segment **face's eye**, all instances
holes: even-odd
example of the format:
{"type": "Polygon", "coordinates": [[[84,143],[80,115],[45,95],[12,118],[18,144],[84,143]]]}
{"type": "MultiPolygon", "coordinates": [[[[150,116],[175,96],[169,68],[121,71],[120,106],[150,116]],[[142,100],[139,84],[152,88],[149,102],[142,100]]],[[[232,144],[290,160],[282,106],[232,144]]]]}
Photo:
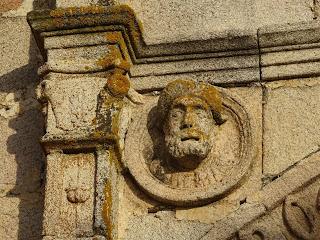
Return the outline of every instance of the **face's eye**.
{"type": "Polygon", "coordinates": [[[206,117],[210,115],[207,110],[206,110],[202,108],[197,108],[193,111],[195,112],[197,116],[203,118],[201,117],[206,117]]]}
{"type": "Polygon", "coordinates": [[[184,111],[180,108],[173,108],[170,112],[170,117],[175,119],[182,118],[182,117],[184,113],[184,111]]]}

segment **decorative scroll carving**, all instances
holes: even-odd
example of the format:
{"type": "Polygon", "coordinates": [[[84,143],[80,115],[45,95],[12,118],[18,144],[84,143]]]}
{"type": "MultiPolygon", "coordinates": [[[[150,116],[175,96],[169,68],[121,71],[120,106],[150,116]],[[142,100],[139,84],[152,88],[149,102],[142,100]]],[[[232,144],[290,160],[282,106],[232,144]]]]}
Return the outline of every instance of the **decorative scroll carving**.
{"type": "Polygon", "coordinates": [[[241,231],[239,234],[239,240],[285,240],[287,239],[281,232],[278,227],[274,226],[271,228],[265,223],[261,223],[263,224],[257,224],[250,228],[244,231],[241,231]]]}
{"type": "Polygon", "coordinates": [[[292,234],[300,239],[309,240],[318,239],[320,235],[320,222],[319,201],[319,190],[316,199],[309,199],[299,198],[300,196],[295,195],[291,195],[287,197],[283,205],[283,216],[284,222],[288,229],[292,234]]]}
{"type": "Polygon", "coordinates": [[[140,186],[150,195],[161,201],[177,205],[197,205],[205,203],[221,195],[237,185],[247,172],[251,162],[251,131],[248,117],[245,110],[238,101],[227,95],[225,91],[218,92],[216,88],[206,84],[198,84],[189,80],[178,80],[168,85],[161,94],[160,98],[150,97],[143,106],[137,109],[132,123],[129,127],[125,144],[124,164],[128,166],[129,170],[140,186]],[[228,121],[222,125],[224,121],[222,116],[226,116],[228,121]]]}

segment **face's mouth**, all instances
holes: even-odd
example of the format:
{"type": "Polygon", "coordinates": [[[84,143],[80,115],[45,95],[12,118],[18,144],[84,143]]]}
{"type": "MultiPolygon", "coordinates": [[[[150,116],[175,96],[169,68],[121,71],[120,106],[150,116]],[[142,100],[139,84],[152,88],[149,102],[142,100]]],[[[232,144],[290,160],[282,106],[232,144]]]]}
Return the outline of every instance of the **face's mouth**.
{"type": "Polygon", "coordinates": [[[190,140],[199,141],[200,139],[200,137],[192,136],[186,136],[181,138],[181,142],[187,141],[190,140]]]}
{"type": "Polygon", "coordinates": [[[180,138],[181,142],[190,141],[194,141],[198,142],[202,140],[204,135],[200,130],[196,129],[189,129],[187,130],[182,132],[182,135],[181,133],[180,138]]]}

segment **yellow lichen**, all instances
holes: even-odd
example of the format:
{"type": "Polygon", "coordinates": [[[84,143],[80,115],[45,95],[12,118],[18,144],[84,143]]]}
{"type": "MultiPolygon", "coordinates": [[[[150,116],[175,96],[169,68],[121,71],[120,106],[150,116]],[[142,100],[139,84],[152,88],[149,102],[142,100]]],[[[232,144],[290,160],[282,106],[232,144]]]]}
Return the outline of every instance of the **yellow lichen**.
{"type": "Polygon", "coordinates": [[[108,239],[112,240],[112,233],[114,226],[114,224],[112,220],[112,187],[110,181],[106,181],[105,188],[105,200],[103,204],[102,212],[104,221],[106,226],[107,226],[107,235],[108,239]]]}
{"type": "Polygon", "coordinates": [[[115,74],[114,74],[110,77],[109,77],[107,81],[107,85],[108,89],[113,96],[117,97],[121,97],[125,96],[128,92],[130,87],[130,83],[127,77],[121,74],[117,73],[115,74]]]}

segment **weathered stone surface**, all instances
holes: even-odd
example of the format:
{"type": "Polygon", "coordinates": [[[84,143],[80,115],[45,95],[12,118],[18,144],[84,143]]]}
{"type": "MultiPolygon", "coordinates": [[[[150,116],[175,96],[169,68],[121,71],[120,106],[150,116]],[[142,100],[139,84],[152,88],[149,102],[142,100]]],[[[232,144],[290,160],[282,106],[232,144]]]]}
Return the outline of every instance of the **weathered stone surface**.
{"type": "Polygon", "coordinates": [[[257,218],[262,215],[265,211],[265,207],[261,204],[245,204],[225,218],[221,220],[216,222],[210,230],[201,240],[219,239],[223,240],[225,239],[229,239],[235,236],[236,232],[246,225],[249,222],[257,218]]]}
{"type": "Polygon", "coordinates": [[[253,132],[253,140],[256,144],[254,144],[254,159],[250,175],[245,183],[233,192],[227,197],[210,205],[197,208],[187,209],[176,209],[176,218],[182,220],[194,220],[209,223],[213,223],[224,218],[234,211],[238,209],[240,205],[246,203],[246,198],[261,189],[262,184],[261,180],[262,168],[262,144],[257,144],[262,141],[262,135],[261,131],[262,125],[262,110],[261,106],[262,96],[262,89],[259,87],[253,87],[249,88],[233,88],[227,89],[243,99],[247,110],[251,109],[248,112],[251,121],[253,132]]]}
{"type": "Polygon", "coordinates": [[[249,224],[239,231],[239,235],[240,239],[255,239],[259,237],[263,239],[317,239],[319,236],[320,215],[319,210],[319,177],[316,180],[308,183],[302,188],[297,189],[295,192],[288,195],[271,208],[269,210],[265,215],[249,224]]]}
{"type": "Polygon", "coordinates": [[[105,79],[101,78],[84,78],[62,79],[58,76],[42,83],[45,87],[44,97],[48,100],[48,111],[47,132],[51,134],[58,133],[62,131],[70,131],[90,128],[90,126],[94,125],[96,114],[97,102],[98,94],[105,84],[105,79]]]}
{"type": "Polygon", "coordinates": [[[248,197],[247,200],[250,203],[261,203],[269,210],[274,208],[280,203],[290,194],[306,186],[313,181],[319,177],[319,166],[318,162],[320,158],[320,153],[318,152],[313,154],[312,154],[305,159],[295,165],[279,176],[279,177],[262,188],[262,190],[248,197]]]}
{"type": "MultiPolygon", "coordinates": [[[[319,114],[312,110],[318,107],[316,80],[307,80],[249,85],[251,81],[272,80],[283,77],[316,74],[317,51],[315,47],[318,43],[317,26],[306,24],[301,29],[299,24],[289,31],[273,25],[274,32],[264,29],[256,33],[258,27],[275,23],[292,23],[313,19],[312,0],[279,2],[273,1],[241,1],[236,4],[230,1],[191,1],[183,3],[176,1],[159,2],[151,1],[130,1],[137,11],[145,25],[145,37],[147,45],[142,40],[139,25],[132,11],[125,6],[112,8],[92,7],[31,13],[28,18],[37,34],[37,39],[46,43],[42,53],[49,60],[38,73],[46,76],[42,85],[47,103],[48,134],[43,138],[49,152],[44,227],[46,239],[92,239],[104,235],[109,239],[249,239],[254,237],[275,239],[287,236],[281,231],[279,216],[283,213],[288,229],[300,238],[315,238],[314,227],[318,228],[318,221],[310,224],[314,210],[309,215],[309,207],[295,202],[295,192],[306,187],[319,176],[319,153],[318,132],[310,134],[319,114]],[[212,87],[201,85],[201,95],[191,87],[178,87],[183,92],[167,104],[157,104],[159,91],[169,83],[181,77],[191,78],[200,82],[226,84],[240,83],[246,86],[221,89],[223,106],[212,87]],[[206,137],[212,132],[213,118],[219,127],[215,142],[217,151],[208,153],[196,144],[203,140],[209,150],[213,149],[206,137]],[[274,218],[277,224],[268,235],[263,235],[262,230],[272,228],[267,222],[274,218]],[[128,76],[133,81],[133,87],[147,94],[140,95],[129,87],[128,76]],[[169,133],[179,138],[181,148],[168,138],[169,133]],[[263,219],[275,207],[277,215],[263,219]],[[198,167],[209,158],[213,162],[202,168],[198,167]],[[90,132],[90,127],[98,125],[100,132],[90,132]],[[122,64],[123,58],[134,65],[129,72],[129,64],[122,64]],[[289,137],[294,144],[287,146],[284,142],[289,137]],[[105,133],[112,133],[107,139],[100,137],[105,133]],[[153,119],[156,127],[152,129],[149,119],[153,119]],[[119,27],[130,28],[121,32],[119,39],[119,27]],[[153,107],[159,114],[149,111],[153,107]],[[305,140],[302,145],[296,138],[305,140]],[[142,132],[137,122],[144,126],[142,132]],[[134,111],[131,122],[130,110],[134,111]],[[189,134],[184,134],[183,129],[187,129],[189,134]],[[278,206],[284,202],[283,210],[278,206]],[[162,117],[167,119],[162,125],[162,117]]],[[[10,117],[16,108],[11,95],[4,96],[12,110],[1,114],[10,117]]],[[[57,1],[58,5],[73,6],[74,1],[57,1]]],[[[89,1],[78,1],[79,6],[98,2],[89,1]]],[[[160,99],[165,95],[162,91],[160,99]]]]}
{"type": "Polygon", "coordinates": [[[11,17],[26,16],[28,12],[33,10],[36,9],[43,9],[54,8],[55,6],[55,1],[57,0],[5,0],[0,2],[0,14],[5,17],[11,17]]]}
{"type": "Polygon", "coordinates": [[[42,197],[38,194],[24,194],[22,195],[13,195],[6,197],[0,197],[1,210],[0,211],[0,239],[24,239],[37,240],[41,239],[42,219],[42,197]]]}
{"type": "Polygon", "coordinates": [[[319,59],[318,55],[319,49],[319,34],[320,26],[318,21],[303,22],[302,23],[278,25],[264,27],[258,30],[258,34],[261,57],[261,80],[265,81],[272,80],[280,80],[313,76],[319,76],[319,59]]]}
{"type": "Polygon", "coordinates": [[[254,34],[257,28],[266,25],[278,23],[289,23],[303,21],[311,21],[314,15],[311,9],[313,2],[312,0],[301,0],[279,1],[275,0],[269,1],[244,0],[235,2],[230,0],[226,1],[205,0],[199,1],[189,0],[184,2],[184,4],[177,0],[172,0],[164,2],[160,2],[155,0],[144,1],[134,0],[120,0],[119,2],[128,4],[135,10],[139,18],[143,23],[145,31],[145,39],[148,44],[188,41],[193,40],[225,37],[229,34],[242,35],[250,33],[254,34]]]}
{"type": "Polygon", "coordinates": [[[6,12],[10,10],[16,9],[21,5],[22,1],[23,0],[3,0],[5,1],[1,1],[0,6],[0,13],[6,12]]]}
{"type": "Polygon", "coordinates": [[[108,5],[112,4],[117,0],[56,0],[56,7],[62,8],[71,7],[77,7],[95,5],[108,5]]]}
{"type": "Polygon", "coordinates": [[[93,235],[94,194],[95,168],[95,158],[93,154],[70,154],[66,155],[60,154],[51,154],[47,156],[47,176],[45,202],[44,227],[44,235],[61,237],[65,235],[89,237],[93,235]]]}
{"type": "Polygon", "coordinates": [[[132,216],[129,221],[127,235],[125,239],[130,240],[142,239],[147,240],[159,239],[191,240],[195,240],[199,239],[209,231],[212,225],[197,222],[185,221],[178,221],[174,219],[172,212],[163,211],[158,213],[142,217],[132,216]]]}
{"type": "Polygon", "coordinates": [[[283,223],[282,216],[282,206],[279,206],[274,210],[270,213],[263,216],[254,221],[250,224],[239,231],[239,239],[242,240],[248,240],[260,238],[268,240],[285,240],[292,239],[289,234],[286,230],[283,223]]]}
{"type": "Polygon", "coordinates": [[[319,79],[298,80],[287,82],[277,82],[266,84],[264,112],[264,158],[263,173],[267,176],[274,176],[278,174],[311,154],[319,150],[320,141],[318,137],[320,133],[320,128],[318,122],[320,121],[319,106],[320,101],[319,94],[320,88],[319,79]]]}
{"type": "Polygon", "coordinates": [[[0,220],[0,239],[31,239],[37,240],[41,238],[42,225],[43,197],[41,194],[42,176],[44,157],[39,143],[39,139],[43,134],[43,118],[40,109],[40,105],[36,99],[35,88],[38,81],[38,77],[36,71],[39,60],[37,57],[38,52],[32,37],[30,37],[30,30],[24,18],[0,18],[0,107],[0,125],[1,131],[0,142],[1,146],[0,151],[0,203],[1,207],[0,220]]]}
{"type": "Polygon", "coordinates": [[[166,203],[183,206],[197,205],[207,203],[234,188],[247,175],[253,160],[252,134],[254,134],[250,124],[251,120],[248,115],[248,110],[244,108],[240,98],[229,94],[226,90],[220,89],[221,97],[217,90],[209,85],[199,83],[189,80],[175,80],[164,89],[159,98],[146,99],[145,104],[136,108],[136,113],[127,133],[125,143],[124,163],[134,178],[144,190],[157,199],[166,203]],[[183,113],[181,106],[185,109],[190,109],[190,112],[183,113]],[[202,109],[195,109],[194,106],[202,106],[202,109]],[[176,108],[168,107],[176,103],[176,108]],[[137,137],[144,140],[136,142],[137,137]],[[171,110],[168,115],[163,112],[171,110]],[[171,113],[174,109],[178,114],[171,113]],[[222,111],[222,101],[225,106],[222,111]],[[182,120],[178,121],[180,116],[182,120]]]}

